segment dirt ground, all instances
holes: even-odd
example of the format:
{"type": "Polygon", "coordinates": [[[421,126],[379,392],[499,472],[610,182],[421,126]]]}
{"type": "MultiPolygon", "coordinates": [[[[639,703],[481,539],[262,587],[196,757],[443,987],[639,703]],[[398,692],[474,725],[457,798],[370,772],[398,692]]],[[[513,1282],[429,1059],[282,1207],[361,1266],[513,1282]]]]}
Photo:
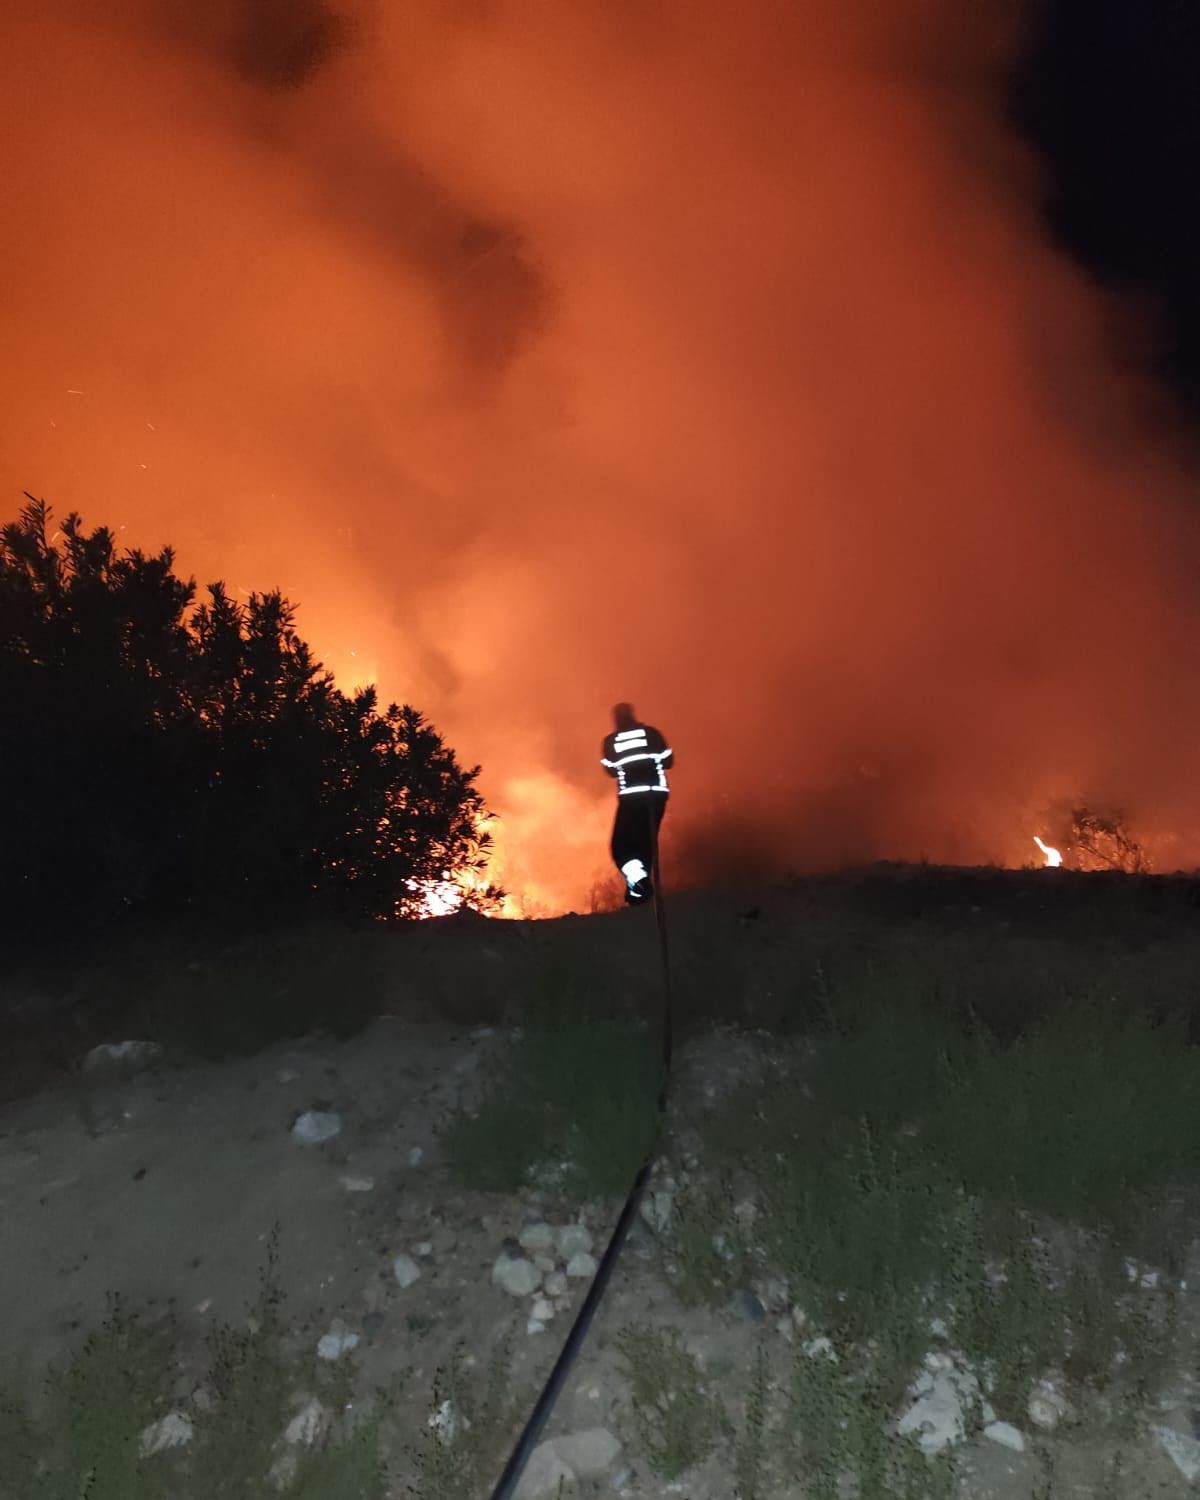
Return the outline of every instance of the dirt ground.
{"type": "MultiPolygon", "coordinates": [[[[490,1195],[465,1192],[451,1182],[439,1156],[438,1124],[472,1095],[503,1032],[475,1023],[454,1026],[432,1018],[437,997],[427,1006],[402,1005],[348,1042],[316,1037],[215,1064],[167,1057],[144,1069],[76,1071],[0,1108],[0,1382],[36,1404],[48,1370],[68,1357],[102,1318],[110,1292],[137,1302],[172,1300],[197,1343],[214,1319],[238,1321],[256,1295],[271,1233],[278,1227],[279,1272],[292,1348],[311,1351],[337,1318],[360,1339],[353,1355],[366,1387],[401,1377],[395,1426],[416,1434],[428,1423],[434,1373],[460,1344],[480,1360],[506,1336],[512,1340],[511,1388],[531,1405],[583,1295],[582,1281],[543,1332],[527,1333],[528,1306],[493,1284],[492,1269],[506,1242],[535,1220],[564,1223],[567,1211],[548,1194],[490,1195]],[[321,1145],[302,1145],[291,1132],[297,1117],[312,1109],[339,1113],[341,1132],[321,1145]],[[397,1255],[411,1255],[422,1274],[405,1288],[392,1271],[397,1255]]],[[[610,1492],[639,1497],[678,1494],[694,1500],[730,1500],[728,1464],[715,1458],[673,1486],[653,1478],[643,1458],[614,1341],[616,1330],[632,1325],[675,1327],[737,1411],[764,1329],[730,1309],[682,1309],[662,1273],[662,1247],[640,1222],[551,1424],[551,1433],[609,1427],[625,1445],[610,1492]]],[[[703,963],[703,938],[748,951],[768,938],[786,958],[790,922],[804,895],[791,892],[750,906],[744,898],[707,906],[681,923],[684,956],[703,963]]],[[[1033,1456],[976,1440],[965,1453],[971,1477],[965,1493],[980,1500],[1027,1500],[1046,1493],[1033,1456]]],[[[742,1061],[721,1036],[696,1035],[682,1048],[678,1072],[681,1093],[706,1100],[742,1074],[742,1061]]],[[[472,946],[475,973],[504,973],[531,944],[551,942],[510,924],[483,924],[472,946]]],[[[1055,1496],[1095,1495],[1100,1455],[1077,1445],[1065,1450],[1055,1496]]],[[[1153,1442],[1136,1453],[1145,1495],[1189,1493],[1178,1470],[1153,1442]]],[[[923,920],[940,901],[885,882],[877,899],[903,908],[902,920],[923,920]]],[[[617,1206],[586,1205],[580,1215],[602,1250],[617,1206]]],[[[426,941],[428,967],[454,944],[449,927],[426,941]]],[[[652,946],[643,930],[630,939],[629,966],[640,965],[652,946]]],[[[568,922],[570,934],[625,920],[618,917],[568,922]]],[[[193,1377],[185,1362],[175,1374],[177,1396],[186,1400],[193,1377]]],[[[968,926],[974,888],[950,910],[968,926]]],[[[1192,1399],[1182,1384],[1173,1406],[1192,1399]]],[[[1008,906],[1024,900],[1010,884],[1008,906]]],[[[448,966],[441,984],[458,982],[448,966]]]]}
{"type": "MultiPolygon", "coordinates": [[[[0,1118],[0,1327],[0,1381],[36,1402],[48,1367],[66,1357],[102,1318],[108,1293],[117,1291],[134,1301],[175,1299],[187,1330],[199,1337],[213,1319],[239,1320],[255,1296],[271,1230],[279,1226],[279,1272],[292,1348],[311,1349],[337,1318],[361,1339],[354,1357],[367,1387],[403,1376],[396,1428],[416,1435],[429,1418],[433,1373],[461,1344],[480,1357],[506,1335],[512,1340],[511,1388],[534,1397],[569,1323],[566,1309],[542,1334],[526,1334],[527,1306],[492,1284],[491,1270],[504,1241],[533,1219],[556,1216],[553,1202],[536,1193],[512,1197],[465,1193],[451,1186],[439,1160],[437,1121],[470,1097],[496,1034],[383,1018],[356,1040],[281,1045],[249,1059],[210,1065],[158,1065],[129,1076],[100,1071],[6,1108],[0,1118]],[[338,1137],[318,1145],[300,1144],[291,1133],[295,1118],[310,1109],[337,1110],[344,1124],[338,1137]],[[421,1266],[420,1280],[402,1289],[392,1272],[393,1257],[404,1252],[421,1266]]],[[[627,1446],[614,1478],[625,1496],[687,1495],[693,1500],[729,1500],[728,1464],[716,1457],[673,1487],[653,1478],[641,1457],[612,1335],[625,1326],[673,1326],[736,1406],[763,1331],[731,1311],[682,1310],[667,1287],[653,1234],[640,1222],[548,1431],[611,1428],[627,1446]]],[[[971,1497],[1022,1500],[1038,1493],[1039,1472],[1032,1456],[977,1441],[969,1453],[971,1497]]],[[[744,1071],[735,1047],[719,1037],[692,1044],[680,1061],[680,1087],[712,1097],[744,1071]]],[[[1147,1494],[1185,1494],[1177,1469],[1149,1445],[1138,1453],[1147,1494]]],[[[1073,1449],[1054,1494],[1080,1497],[1094,1492],[1096,1464],[1073,1449]]],[[[610,1227],[611,1206],[582,1212],[600,1247],[610,1227]]],[[[176,1397],[186,1399],[192,1377],[185,1363],[176,1373],[176,1397]]]]}

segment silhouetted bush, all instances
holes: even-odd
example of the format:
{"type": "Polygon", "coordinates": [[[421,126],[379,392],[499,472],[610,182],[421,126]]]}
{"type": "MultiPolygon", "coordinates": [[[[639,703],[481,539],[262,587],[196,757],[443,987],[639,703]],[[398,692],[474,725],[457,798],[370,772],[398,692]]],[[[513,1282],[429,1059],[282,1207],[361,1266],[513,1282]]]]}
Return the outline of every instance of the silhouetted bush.
{"type": "Polygon", "coordinates": [[[109,529],[86,532],[78,516],[68,516],[52,536],[48,506],[33,500],[0,535],[0,793],[3,797],[2,908],[7,922],[25,928],[49,918],[63,934],[127,915],[276,919],[312,910],[378,919],[411,913],[422,883],[481,868],[487,844],[475,779],[414,708],[393,705],[380,712],[374,688],[343,694],[293,628],[293,609],[277,591],[254,594],[239,604],[218,583],[196,604],[194,583],[175,576],[172,553],[119,552],[109,529]]]}

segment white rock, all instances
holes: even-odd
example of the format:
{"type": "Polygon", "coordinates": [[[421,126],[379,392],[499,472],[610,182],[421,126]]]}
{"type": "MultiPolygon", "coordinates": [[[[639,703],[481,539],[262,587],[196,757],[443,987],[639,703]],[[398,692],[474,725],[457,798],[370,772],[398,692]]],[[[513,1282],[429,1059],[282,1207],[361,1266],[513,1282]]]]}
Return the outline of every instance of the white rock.
{"type": "Polygon", "coordinates": [[[346,1353],[356,1348],[360,1340],[357,1333],[345,1331],[332,1331],[320,1337],[317,1347],[318,1358],[331,1362],[339,1360],[346,1353]]]}
{"type": "Polygon", "coordinates": [[[544,1323],[551,1321],[555,1315],[555,1308],[553,1302],[544,1297],[540,1297],[535,1299],[531,1308],[530,1316],[544,1323]]]}
{"type": "Polygon", "coordinates": [[[426,1241],[418,1242],[413,1248],[414,1255],[420,1259],[427,1259],[433,1256],[434,1250],[432,1241],[426,1241]]]}
{"type": "Polygon", "coordinates": [[[421,1165],[424,1157],[424,1153],[422,1147],[412,1147],[408,1154],[408,1165],[415,1168],[421,1165]]]}
{"type": "Polygon", "coordinates": [[[453,1442],[462,1430],[470,1426],[469,1422],[461,1416],[451,1400],[445,1399],[428,1419],[428,1427],[434,1431],[440,1443],[447,1445],[453,1442]]]}
{"type": "Polygon", "coordinates": [[[1050,1379],[1042,1379],[1030,1396],[1027,1405],[1027,1413],[1031,1422],[1043,1431],[1054,1431],[1069,1413],[1069,1403],[1050,1379]]]}
{"type": "Polygon", "coordinates": [[[808,1358],[824,1357],[838,1363],[838,1356],[830,1339],[824,1335],[807,1341],[802,1347],[804,1353],[808,1358]]]}
{"type": "Polygon", "coordinates": [[[332,1413],[313,1397],[308,1400],[288,1425],[283,1438],[288,1444],[312,1447],[323,1440],[330,1427],[332,1420],[332,1413]]]}
{"type": "Polygon", "coordinates": [[[193,1440],[194,1428],[190,1417],[180,1412],[172,1412],[143,1429],[140,1435],[140,1450],[143,1456],[149,1456],[170,1449],[186,1445],[193,1440]]]}
{"type": "Polygon", "coordinates": [[[501,1255],[494,1264],[492,1275],[493,1283],[509,1294],[518,1297],[530,1296],[537,1291],[542,1282],[542,1273],[531,1261],[521,1258],[511,1258],[501,1255]]]}
{"type": "Polygon", "coordinates": [[[1200,1442],[1170,1428],[1156,1425],[1151,1427],[1164,1451],[1171,1459],[1185,1479],[1190,1483],[1200,1478],[1200,1442]]]}
{"type": "Polygon", "coordinates": [[[156,1042],[144,1040],[127,1040],[119,1043],[105,1043],[92,1048],[86,1055],[83,1062],[84,1071],[93,1071],[99,1068],[112,1067],[134,1069],[148,1066],[162,1057],[162,1047],[156,1042]]]}
{"type": "Polygon", "coordinates": [[[556,1260],[551,1256],[543,1253],[533,1254],[532,1258],[534,1265],[546,1276],[553,1274],[556,1269],[556,1260]]]}
{"type": "Polygon", "coordinates": [[[650,1228],[661,1235],[669,1229],[673,1211],[674,1194],[672,1189],[665,1187],[645,1194],[639,1206],[640,1215],[650,1228]]]}
{"type": "Polygon", "coordinates": [[[581,1224],[567,1224],[559,1228],[557,1234],[557,1246],[559,1258],[569,1262],[576,1254],[592,1252],[593,1247],[593,1238],[589,1230],[581,1224]]]}
{"type": "Polygon", "coordinates": [[[569,1290],[569,1284],[566,1276],[562,1271],[554,1270],[544,1278],[544,1289],[548,1296],[558,1298],[566,1296],[569,1290]]]}
{"type": "Polygon", "coordinates": [[[754,1288],[765,1309],[773,1312],[786,1311],[788,1304],[788,1284],[783,1278],[771,1278],[755,1284],[754,1288]]]}
{"type": "Polygon", "coordinates": [[[945,1339],[949,1337],[949,1327],[943,1319],[936,1317],[930,1320],[929,1327],[930,1334],[934,1337],[945,1339]]]}
{"type": "Polygon", "coordinates": [[[1024,1452],[1026,1447],[1026,1440],[1020,1430],[1008,1423],[1001,1421],[991,1421],[983,1430],[984,1437],[1016,1452],[1024,1452]]]}
{"type": "Polygon", "coordinates": [[[589,1253],[580,1251],[572,1255],[566,1266],[566,1276],[571,1279],[589,1279],[595,1275],[597,1268],[597,1263],[594,1257],[589,1253]]]}
{"type": "Polygon", "coordinates": [[[342,1176],[340,1180],[342,1188],[349,1193],[364,1193],[373,1191],[375,1186],[374,1177],[366,1176],[342,1176]]]}
{"type": "Polygon", "coordinates": [[[402,1289],[406,1289],[414,1284],[421,1276],[421,1269],[413,1258],[405,1254],[400,1254],[394,1258],[392,1265],[393,1274],[395,1279],[402,1289]]]}
{"type": "Polygon", "coordinates": [[[514,1495],[514,1500],[556,1500],[563,1488],[575,1482],[575,1472],[559,1457],[552,1442],[543,1442],[533,1450],[514,1495]]]}
{"type": "Polygon", "coordinates": [[[527,1334],[531,1336],[539,1334],[545,1331],[545,1323],[541,1320],[534,1317],[530,1317],[527,1322],[526,1328],[527,1334]]]}
{"type": "Polygon", "coordinates": [[[553,1447],[564,1464],[574,1472],[578,1480],[584,1481],[602,1477],[618,1458],[622,1448],[620,1441],[606,1428],[595,1428],[553,1439],[553,1447]]]}
{"type": "Polygon", "coordinates": [[[518,1241],[522,1248],[531,1255],[552,1251],[556,1243],[555,1230],[548,1224],[540,1222],[528,1226],[521,1231],[518,1241]]]}
{"type": "Polygon", "coordinates": [[[901,1435],[913,1435],[925,1454],[937,1453],[948,1446],[965,1440],[967,1415],[978,1405],[980,1393],[978,1381],[971,1372],[959,1369],[950,1361],[946,1367],[939,1358],[938,1367],[921,1375],[909,1390],[916,1397],[909,1409],[899,1420],[898,1430],[901,1435]]]}
{"type": "Polygon", "coordinates": [[[342,1118],[336,1111],[306,1111],[297,1118],[292,1128],[293,1137],[305,1144],[317,1144],[336,1137],[342,1131],[342,1118]]]}
{"type": "Polygon", "coordinates": [[[1159,1286],[1161,1278],[1159,1271],[1152,1269],[1143,1269],[1135,1260],[1127,1259],[1125,1263],[1125,1268],[1128,1279],[1135,1282],[1143,1289],[1152,1290],[1159,1286]]]}

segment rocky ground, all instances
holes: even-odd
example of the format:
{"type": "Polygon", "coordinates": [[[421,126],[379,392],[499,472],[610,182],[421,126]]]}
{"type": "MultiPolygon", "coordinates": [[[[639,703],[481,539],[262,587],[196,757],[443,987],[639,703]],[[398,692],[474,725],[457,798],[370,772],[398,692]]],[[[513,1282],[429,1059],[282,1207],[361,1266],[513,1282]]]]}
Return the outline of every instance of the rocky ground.
{"type": "MultiPolygon", "coordinates": [[[[47,1370],[66,1361],[103,1317],[106,1295],[117,1290],[136,1302],[174,1300],[186,1336],[156,1423],[142,1438],[147,1450],[185,1443],[210,1397],[192,1355],[212,1321],[244,1319],[276,1230],[288,1349],[355,1371],[350,1401],[386,1389],[395,1492],[442,1496],[431,1477],[424,1488],[413,1445],[467,1442],[468,1403],[453,1381],[481,1381],[489,1361],[502,1358],[508,1427],[498,1440],[499,1456],[532,1403],[593,1273],[618,1207],[610,1202],[566,1210],[549,1185],[510,1196],[465,1192],[446,1174],[438,1128],[451,1112],[471,1105],[502,1033],[385,1018],[348,1043],[316,1039],[216,1065],[182,1064],[140,1048],[100,1049],[73,1078],[0,1114],[0,1382],[37,1404],[47,1370]]],[[[756,1360],[770,1382],[794,1358],[837,1361],[838,1352],[776,1279],[747,1283],[719,1307],[684,1306],[673,1290],[671,1220],[678,1179],[661,1169],[597,1320],[520,1492],[524,1500],[570,1493],[721,1500],[753,1490],[745,1472],[756,1360]],[[662,1477],[669,1428],[646,1420],[628,1330],[675,1333],[714,1416],[731,1434],[672,1480],[662,1477]]],[[[924,1365],[894,1417],[930,1453],[952,1448],[959,1461],[959,1493],[983,1500],[1102,1494],[1112,1445],[1072,1429],[1070,1401],[1049,1371],[1020,1424],[996,1420],[971,1371],[933,1326],[924,1365]],[[1054,1488],[1046,1488],[1045,1446],[1055,1447],[1054,1488]]],[[[1126,1452],[1144,1494],[1184,1493],[1200,1474],[1190,1383],[1182,1372],[1153,1423],[1126,1452]]],[[[774,1047],[715,1031],[688,1044],[677,1068],[678,1117],[710,1104],[759,1067],[793,1065],[774,1047]]],[[[319,1441],[336,1414],[301,1387],[280,1449],[319,1441]]],[[[679,1128],[671,1173],[702,1173],[687,1126],[679,1128]]],[[[805,1495],[800,1480],[758,1489],[763,1496],[805,1495]]]]}
{"type": "MultiPolygon", "coordinates": [[[[621,915],[550,923],[430,923],[388,939],[386,963],[320,942],[284,953],[276,970],[175,963],[169,972],[197,989],[167,992],[160,1016],[224,1002],[221,1039],[238,1039],[243,997],[278,991],[291,1008],[311,956],[316,1011],[341,982],[385,1012],[347,1041],[320,1034],[212,1062],[199,1061],[191,1037],[132,1047],[82,981],[68,998],[85,1025],[47,1020],[19,1074],[27,1092],[0,1105],[0,1385],[35,1410],[46,1405],[45,1376],[77,1355],[116,1291],[136,1306],[175,1306],[179,1331],[142,1444],[149,1451],[187,1450],[213,1405],[205,1342],[218,1326],[245,1326],[269,1261],[283,1299],[283,1351],[292,1364],[288,1412],[271,1439],[275,1479],[289,1477],[289,1454],[313,1451],[362,1411],[381,1411],[391,1495],[434,1500],[482,1500],[533,1404],[587,1287],[621,1205],[565,1198],[552,1158],[516,1193],[470,1191],[451,1169],[445,1124],[476,1105],[522,1014],[518,1000],[558,986],[564,962],[644,1014],[657,1003],[653,926],[621,915]]],[[[995,1409],[986,1382],[934,1316],[907,1385],[867,1425],[908,1436],[929,1462],[875,1488],[822,1488],[795,1457],[796,1389],[813,1403],[802,1422],[850,1431],[859,1417],[830,1401],[853,1357],[756,1251],[769,1207],[753,1181],[733,1184],[720,1225],[689,1227],[679,1206],[711,1184],[702,1122],[738,1087],[772,1071],[801,1090],[821,1062],[791,1026],[798,1006],[823,1007],[829,970],[864,952],[887,997],[920,982],[964,991],[998,1023],[1058,996],[1074,974],[1129,995],[1176,995],[1194,969],[1193,884],[1040,881],[1034,872],[901,872],[680,900],[671,913],[677,989],[687,1013],[660,1165],[604,1302],[528,1472],[521,1498],[679,1495],[694,1500],[805,1500],[840,1495],[1025,1500],[1188,1494],[1200,1478],[1200,1399],[1196,1385],[1200,1252],[1173,1270],[1130,1264],[1129,1288],[1144,1298],[1149,1322],[1168,1317],[1172,1362],[1131,1423],[1109,1420],[1062,1369],[1039,1370],[1028,1400],[995,1409]],[[702,1280],[738,1237],[745,1271],[702,1280]],[[1098,931],[1125,925],[1129,940],[1101,951],[1098,931]]],[[[12,1014],[46,1008],[31,994],[12,1014]]]]}

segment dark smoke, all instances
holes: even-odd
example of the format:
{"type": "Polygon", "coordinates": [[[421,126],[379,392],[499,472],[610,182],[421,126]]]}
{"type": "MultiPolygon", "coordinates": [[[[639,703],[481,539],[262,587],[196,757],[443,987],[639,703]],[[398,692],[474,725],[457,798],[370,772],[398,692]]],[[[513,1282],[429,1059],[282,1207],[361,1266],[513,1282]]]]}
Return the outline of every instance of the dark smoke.
{"type": "Polygon", "coordinates": [[[234,52],[237,67],[252,81],[273,89],[294,89],[303,86],[350,39],[349,22],[320,0],[240,0],[238,29],[234,52]]]}

